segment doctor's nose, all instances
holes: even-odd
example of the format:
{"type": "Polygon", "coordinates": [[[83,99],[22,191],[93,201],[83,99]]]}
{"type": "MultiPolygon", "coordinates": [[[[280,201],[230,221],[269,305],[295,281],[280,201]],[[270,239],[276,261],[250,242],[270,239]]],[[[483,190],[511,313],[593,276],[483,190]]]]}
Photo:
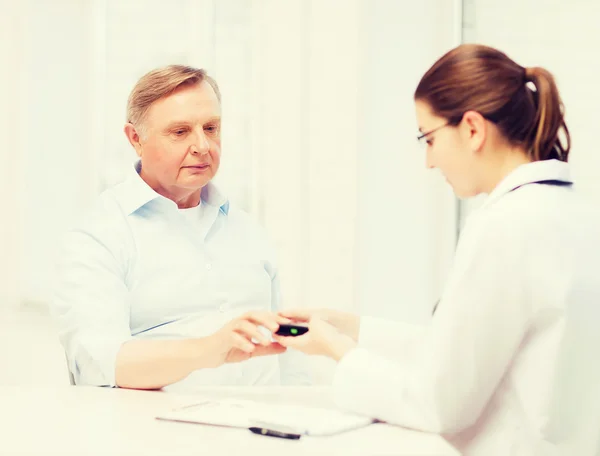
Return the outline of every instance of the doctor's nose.
{"type": "Polygon", "coordinates": [[[431,158],[431,154],[430,154],[426,152],[425,159],[425,164],[427,169],[435,169],[436,167],[432,159],[431,158]]]}

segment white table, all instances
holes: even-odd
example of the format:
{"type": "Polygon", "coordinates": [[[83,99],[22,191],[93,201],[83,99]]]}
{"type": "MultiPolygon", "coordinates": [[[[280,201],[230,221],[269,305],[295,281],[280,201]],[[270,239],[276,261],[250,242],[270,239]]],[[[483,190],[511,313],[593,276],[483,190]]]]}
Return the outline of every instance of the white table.
{"type": "MultiPolygon", "coordinates": [[[[402,455],[455,456],[460,454],[439,436],[409,430],[385,424],[378,424],[330,437],[303,437],[297,441],[255,435],[248,430],[155,420],[156,415],[169,409],[194,402],[194,395],[183,396],[164,392],[66,386],[62,388],[0,387],[0,455],[73,455],[174,456],[259,455],[266,456],[278,454],[287,456],[302,455],[402,455]]],[[[332,405],[328,388],[306,387],[247,387],[241,388],[217,387],[198,390],[199,395],[224,396],[311,405],[332,405]]]]}

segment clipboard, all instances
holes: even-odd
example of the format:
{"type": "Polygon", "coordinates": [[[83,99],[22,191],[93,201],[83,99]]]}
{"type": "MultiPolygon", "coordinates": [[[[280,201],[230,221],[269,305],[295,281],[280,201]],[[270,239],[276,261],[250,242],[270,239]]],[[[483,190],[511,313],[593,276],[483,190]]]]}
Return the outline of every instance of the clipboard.
{"type": "Polygon", "coordinates": [[[167,412],[155,417],[161,420],[240,428],[249,428],[255,426],[265,427],[276,431],[287,432],[310,436],[329,436],[367,426],[375,422],[372,418],[345,412],[336,409],[304,406],[299,405],[264,403],[263,402],[230,398],[226,399],[211,399],[207,398],[167,412]]]}

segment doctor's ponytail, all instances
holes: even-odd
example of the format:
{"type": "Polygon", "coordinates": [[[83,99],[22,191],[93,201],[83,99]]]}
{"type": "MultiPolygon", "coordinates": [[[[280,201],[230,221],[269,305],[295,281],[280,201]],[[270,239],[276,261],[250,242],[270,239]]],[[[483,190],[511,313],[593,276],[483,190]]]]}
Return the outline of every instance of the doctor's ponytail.
{"type": "Polygon", "coordinates": [[[529,142],[532,157],[534,160],[557,159],[567,162],[570,146],[570,135],[564,119],[564,109],[553,76],[545,69],[539,67],[525,68],[525,82],[530,82],[535,86],[534,99],[536,110],[534,125],[529,142]],[[565,140],[564,144],[560,137],[561,129],[565,140]]]}

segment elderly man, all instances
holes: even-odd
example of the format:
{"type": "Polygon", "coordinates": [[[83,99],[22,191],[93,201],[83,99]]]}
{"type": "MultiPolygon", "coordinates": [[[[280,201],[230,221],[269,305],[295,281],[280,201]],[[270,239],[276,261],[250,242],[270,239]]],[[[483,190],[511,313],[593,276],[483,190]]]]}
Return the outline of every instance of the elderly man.
{"type": "Polygon", "coordinates": [[[286,349],[272,341],[271,335],[285,319],[277,315],[280,296],[276,265],[265,233],[244,213],[233,208],[211,181],[220,166],[221,114],[220,94],[216,82],[202,70],[184,66],[169,66],[149,72],[139,80],[129,97],[125,133],[139,158],[126,181],[102,193],[98,202],[76,227],[68,232],[58,271],[59,277],[52,308],[59,324],[60,337],[77,384],[149,389],[168,387],[181,390],[200,385],[235,385],[308,383],[308,375],[287,358],[291,353],[279,356],[286,349]]]}

